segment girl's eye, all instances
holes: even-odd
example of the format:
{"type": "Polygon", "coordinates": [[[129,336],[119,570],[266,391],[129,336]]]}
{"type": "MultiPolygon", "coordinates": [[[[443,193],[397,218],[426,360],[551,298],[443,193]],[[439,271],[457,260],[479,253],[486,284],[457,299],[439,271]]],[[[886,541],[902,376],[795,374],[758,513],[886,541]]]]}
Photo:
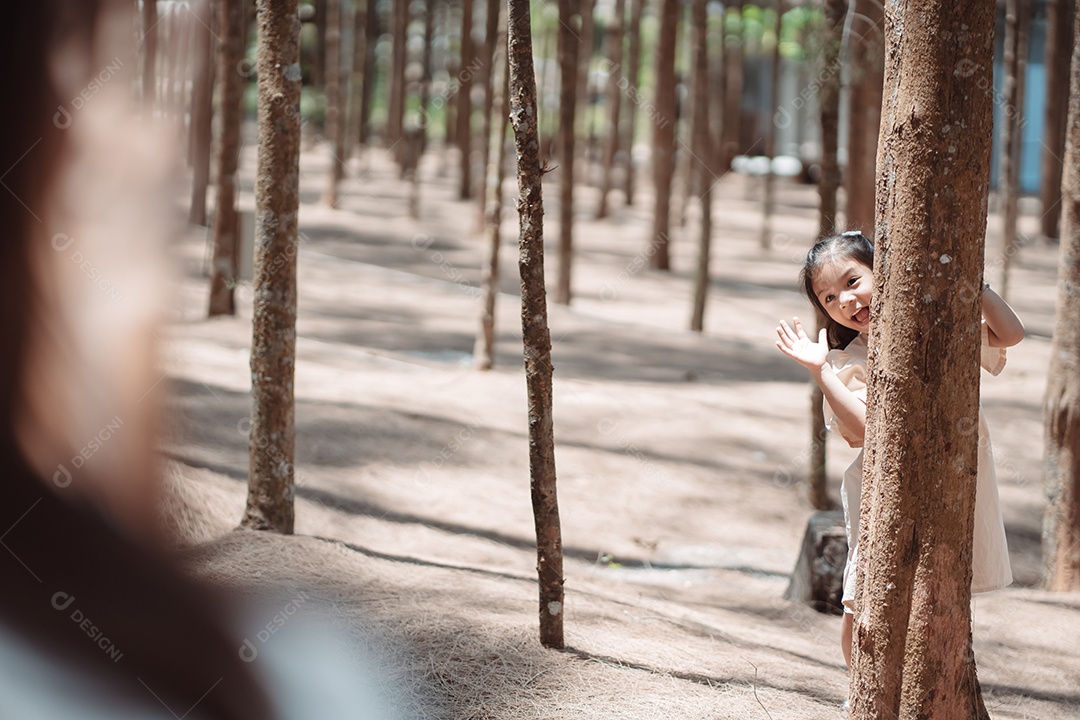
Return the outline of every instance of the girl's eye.
{"type": "Polygon", "coordinates": [[[849,287],[853,285],[857,282],[858,278],[857,276],[854,276],[849,279],[848,284],[849,287]]]}
{"type": "Polygon", "coordinates": [[[833,301],[831,300],[835,299],[835,295],[831,295],[831,294],[826,296],[825,300],[827,303],[833,301]]]}

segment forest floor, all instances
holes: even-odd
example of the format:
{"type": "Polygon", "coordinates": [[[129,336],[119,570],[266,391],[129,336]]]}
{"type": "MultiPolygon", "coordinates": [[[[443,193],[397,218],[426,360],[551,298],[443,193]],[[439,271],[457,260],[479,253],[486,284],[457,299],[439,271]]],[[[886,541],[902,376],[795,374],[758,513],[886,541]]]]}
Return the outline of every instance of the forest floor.
{"type": "MultiPolygon", "coordinates": [[[[406,217],[407,189],[384,150],[370,150],[350,164],[339,209],[319,207],[328,155],[318,146],[303,154],[296,403],[296,536],[234,530],[243,512],[248,461],[250,285],[240,286],[238,316],[207,321],[206,234],[192,231],[174,247],[182,267],[166,354],[172,386],[165,443],[168,521],[193,553],[197,572],[244,589],[307,588],[367,638],[391,701],[409,718],[840,718],[848,681],[838,643],[840,619],[782,599],[810,513],[804,485],[810,396],[806,373],[773,347],[778,319],[811,313],[794,285],[799,263],[816,230],[816,189],[780,180],[774,250],[759,249],[759,180],[731,174],[717,184],[711,286],[703,335],[688,332],[699,208],[692,203],[673,233],[672,273],[649,271],[644,262],[650,223],[648,188],[627,208],[617,193],[611,218],[593,221],[597,192],[586,184],[578,193],[572,306],[549,305],[555,370],[554,408],[559,497],[566,557],[565,652],[545,650],[538,643],[534,536],[530,505],[525,391],[517,294],[515,182],[507,183],[496,367],[485,374],[469,367],[480,311],[481,240],[475,232],[476,205],[456,200],[456,171],[435,152],[423,158],[420,220],[406,217]]],[[[983,377],[983,402],[993,438],[1016,584],[974,602],[975,651],[986,702],[994,718],[1075,718],[1080,701],[1080,596],[1038,590],[1041,516],[1041,405],[1054,311],[1056,248],[1034,240],[1021,249],[1013,265],[1011,299],[1030,332],[998,378],[983,377]]],[[[545,190],[549,289],[558,265],[556,172],[545,190]]],[[[854,451],[830,437],[829,468],[831,497],[854,451]]],[[[242,160],[242,207],[253,207],[254,153],[249,147],[242,160]]],[[[987,277],[997,284],[999,219],[991,216],[987,277]]],[[[1034,235],[1038,218],[1027,214],[1020,229],[1034,235]]]]}

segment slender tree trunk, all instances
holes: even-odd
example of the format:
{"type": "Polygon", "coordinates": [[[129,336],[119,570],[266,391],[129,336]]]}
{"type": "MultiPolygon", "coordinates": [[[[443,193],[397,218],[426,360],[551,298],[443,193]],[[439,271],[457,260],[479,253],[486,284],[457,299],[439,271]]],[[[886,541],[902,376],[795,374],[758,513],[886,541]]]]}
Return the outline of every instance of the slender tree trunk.
{"type": "Polygon", "coordinates": [[[311,84],[314,89],[322,90],[325,86],[326,52],[326,38],[327,0],[312,0],[314,12],[313,21],[315,28],[315,43],[312,66],[311,84]]]}
{"type": "Polygon", "coordinates": [[[701,191],[701,218],[698,259],[695,276],[693,307],[690,330],[702,333],[708,286],[712,221],[711,214],[712,187],[714,180],[714,153],[709,123],[709,64],[707,34],[707,10],[708,0],[694,0],[691,20],[693,53],[694,101],[693,126],[693,158],[691,162],[698,173],[701,191]]]}
{"type": "Polygon", "coordinates": [[[580,34],[579,13],[575,11],[577,4],[574,0],[559,0],[558,54],[560,70],[559,131],[558,149],[560,158],[559,257],[559,270],[555,301],[560,304],[569,304],[571,300],[571,277],[573,250],[573,196],[574,182],[576,94],[578,74],[578,54],[581,43],[580,34]]]}
{"type": "MultiPolygon", "coordinates": [[[[1067,139],[1062,182],[1062,213],[1057,308],[1044,406],[1045,439],[1044,472],[1047,502],[1043,527],[1043,552],[1047,589],[1071,592],[1080,589],[1080,43],[1072,49],[1071,84],[1068,105],[1067,139]]],[[[1080,15],[1074,18],[1075,32],[1080,33],[1080,15]]]]}
{"type": "Polygon", "coordinates": [[[714,31],[715,37],[710,36],[708,44],[715,49],[710,60],[710,75],[709,110],[711,142],[714,154],[713,164],[720,176],[726,172],[723,157],[723,145],[727,90],[725,21],[726,13],[722,12],[719,27],[714,31]]]}
{"type": "Polygon", "coordinates": [[[424,21],[424,45],[422,55],[422,74],[420,88],[420,112],[422,119],[420,124],[421,136],[421,144],[420,151],[421,155],[427,150],[429,139],[429,111],[432,81],[433,43],[435,23],[435,0],[425,0],[424,21]]]}
{"type": "Polygon", "coordinates": [[[884,64],[884,48],[882,40],[883,8],[879,0],[856,0],[851,24],[850,51],[851,85],[848,138],[848,161],[845,175],[846,205],[846,229],[859,230],[869,237],[874,235],[877,142],[880,126],[884,64]]]}
{"type": "Polygon", "coordinates": [[[970,588],[978,448],[979,386],[979,328],[992,127],[992,82],[995,3],[958,4],[947,0],[903,0],[887,5],[884,98],[878,167],[882,193],[877,198],[876,288],[872,302],[862,511],[850,700],[853,718],[948,718],[952,720],[986,719],[971,646],[970,588]],[[941,37],[965,37],[965,42],[942,42],[941,37]]]}
{"type": "Polygon", "coordinates": [[[764,178],[763,218],[760,240],[760,245],[763,250],[769,250],[772,245],[772,219],[775,209],[775,177],[772,166],[776,153],[776,125],[774,117],[779,105],[779,87],[781,58],[780,51],[780,37],[782,25],[782,17],[785,10],[783,0],[775,0],[775,42],[773,47],[771,63],[770,97],[769,112],[764,141],[764,155],[770,159],[769,168],[764,178]]]}
{"type": "MultiPolygon", "coordinates": [[[[639,82],[641,58],[641,22],[644,0],[631,0],[630,22],[628,30],[629,39],[627,67],[622,79],[627,83],[627,89],[633,89],[634,94],[640,94],[639,82]]],[[[636,169],[634,165],[633,150],[635,141],[637,109],[636,104],[630,102],[627,107],[626,118],[622,129],[623,137],[621,144],[626,150],[626,164],[624,180],[624,192],[626,205],[633,205],[636,169]]]]}
{"type": "Polygon", "coordinates": [[[999,174],[998,178],[1003,234],[1000,281],[998,291],[1003,299],[1008,299],[1009,277],[1012,258],[1018,250],[1017,239],[1019,184],[1019,167],[1021,155],[1025,77],[1028,39],[1031,13],[1029,0],[1006,0],[1003,76],[1003,95],[1006,103],[1002,108],[1002,132],[999,174]]]}
{"type": "Polygon", "coordinates": [[[241,526],[292,534],[294,521],[294,382],[297,296],[296,273],[298,235],[300,124],[299,20],[296,0],[262,0],[258,6],[259,143],[256,188],[255,296],[251,358],[253,408],[250,437],[250,468],[247,503],[241,526]]]}
{"type": "Polygon", "coordinates": [[[198,2],[195,7],[196,20],[193,24],[194,30],[193,48],[195,57],[193,62],[194,72],[191,113],[191,138],[190,145],[193,174],[192,196],[188,221],[195,225],[208,226],[206,196],[209,182],[214,73],[215,68],[211,26],[213,21],[208,2],[198,2]]]}
{"type": "Polygon", "coordinates": [[[239,216],[237,212],[237,173],[241,139],[243,80],[240,69],[244,55],[243,40],[244,0],[219,0],[218,28],[217,67],[219,93],[219,136],[216,160],[216,194],[213,233],[213,261],[210,287],[209,316],[235,315],[234,293],[239,255],[239,216]]]}
{"type": "Polygon", "coordinates": [[[497,2],[494,10],[497,21],[497,33],[494,39],[492,62],[492,86],[493,92],[491,112],[493,131],[487,135],[489,146],[488,151],[486,190],[489,197],[486,203],[486,255],[483,270],[483,301],[480,330],[476,340],[474,352],[474,366],[480,370],[489,370],[494,366],[495,325],[495,315],[499,278],[499,254],[501,242],[502,190],[505,178],[505,160],[506,134],[509,123],[509,114],[507,110],[508,82],[506,46],[507,42],[505,4],[497,2]]]}
{"type": "Polygon", "coordinates": [[[625,0],[615,0],[614,17],[611,25],[607,30],[606,63],[608,67],[606,108],[608,129],[602,169],[602,178],[599,202],[596,214],[597,219],[606,218],[608,211],[608,196],[613,186],[613,172],[620,145],[621,93],[618,78],[622,73],[623,26],[625,13],[625,0]]]}
{"type": "Polygon", "coordinates": [[[325,124],[326,142],[331,154],[330,163],[323,203],[329,207],[336,207],[338,198],[338,182],[344,177],[345,137],[345,100],[347,89],[343,71],[341,44],[342,17],[343,13],[342,0],[327,0],[326,9],[326,43],[325,74],[327,103],[325,124]]]}
{"type": "Polygon", "coordinates": [[[390,73],[388,79],[388,88],[389,94],[387,112],[386,130],[384,140],[385,146],[395,148],[395,155],[400,159],[399,144],[404,140],[404,112],[406,88],[405,83],[405,70],[407,58],[407,34],[409,18],[409,1],[399,0],[392,3],[390,27],[393,38],[390,73]]]}
{"type": "MultiPolygon", "coordinates": [[[[451,102],[449,97],[444,104],[444,127],[445,133],[444,148],[456,146],[457,140],[457,124],[456,103],[451,102]]],[[[448,43],[446,57],[447,57],[446,66],[451,77],[457,80],[462,69],[459,37],[458,50],[455,56],[452,51],[452,43],[448,43]]],[[[453,15],[453,0],[447,0],[445,7],[444,17],[446,21],[444,27],[444,34],[448,39],[454,31],[450,27],[453,15]]]]}
{"type": "Polygon", "coordinates": [[[166,68],[164,80],[164,95],[162,99],[163,112],[183,124],[182,113],[177,107],[177,96],[176,85],[183,74],[179,69],[179,61],[180,39],[181,35],[179,13],[172,12],[165,16],[164,25],[166,33],[166,48],[164,61],[166,68]]]}
{"type": "Polygon", "coordinates": [[[152,114],[157,92],[156,65],[158,42],[158,21],[157,0],[142,0],[142,42],[143,48],[142,98],[148,114],[152,114]]]}
{"type": "Polygon", "coordinates": [[[368,144],[372,133],[371,119],[376,79],[376,65],[375,46],[379,33],[379,18],[377,10],[378,4],[377,0],[366,0],[364,44],[363,75],[364,79],[362,89],[362,95],[359,121],[358,138],[360,144],[368,144]]]}
{"type": "Polygon", "coordinates": [[[461,63],[458,78],[460,85],[457,95],[457,117],[456,121],[457,145],[459,150],[461,167],[460,172],[459,199],[466,200],[472,198],[472,169],[471,165],[472,143],[472,105],[471,92],[475,51],[472,35],[473,25],[473,6],[477,0],[463,0],[463,8],[461,38],[461,63]]]}
{"type": "Polygon", "coordinates": [[[1065,132],[1069,93],[1069,65],[1074,39],[1072,32],[1075,9],[1075,0],[1049,0],[1047,4],[1046,73],[1046,100],[1044,141],[1042,145],[1041,184],[1042,213],[1041,220],[1041,234],[1047,238],[1059,238],[1060,205],[1062,198],[1062,168],[1065,149],[1065,132]]]}
{"type": "Polygon", "coordinates": [[[579,36],[578,61],[575,96],[577,135],[575,169],[579,183],[588,183],[588,170],[587,155],[591,138],[587,115],[590,108],[588,87],[589,83],[589,68],[593,52],[595,27],[594,18],[595,0],[579,0],[578,4],[581,17],[581,28],[579,36]]]}
{"type": "Polygon", "coordinates": [[[651,240],[648,250],[650,268],[670,271],[669,243],[670,223],[670,195],[674,169],[676,99],[675,70],[674,66],[677,38],[680,4],[679,0],[660,0],[660,21],[656,61],[655,115],[654,122],[652,160],[655,200],[651,240]]]}
{"type": "Polygon", "coordinates": [[[536,530],[539,585],[540,642],[546,647],[563,648],[563,564],[560,523],[557,503],[552,410],[552,375],[550,332],[548,328],[544,271],[542,173],[539,157],[535,74],[533,67],[529,1],[525,0],[508,0],[509,23],[510,113],[515,134],[519,191],[519,268],[521,276],[523,341],[527,384],[531,491],[536,530]]]}
{"type": "Polygon", "coordinates": [[[361,116],[366,87],[369,83],[364,74],[364,65],[367,54],[367,18],[366,3],[376,0],[354,0],[353,17],[353,43],[352,53],[347,125],[347,144],[344,157],[349,158],[353,154],[354,145],[359,143],[363,120],[361,116]]]}
{"type": "Polygon", "coordinates": [[[187,82],[190,77],[194,82],[197,78],[196,65],[192,62],[193,46],[197,43],[196,34],[193,27],[196,23],[192,19],[193,11],[172,14],[177,18],[178,30],[178,47],[176,109],[179,120],[177,124],[178,141],[182,146],[186,145],[185,159],[190,168],[194,156],[193,135],[190,125],[194,115],[194,103],[187,90],[187,82]]]}
{"type": "Polygon", "coordinates": [[[482,116],[484,121],[483,136],[484,142],[482,146],[484,172],[481,177],[481,183],[478,194],[478,228],[484,228],[486,221],[486,205],[488,197],[487,182],[493,178],[488,170],[490,153],[492,145],[491,136],[493,125],[493,97],[495,93],[494,80],[495,71],[494,62],[498,33],[500,29],[498,22],[499,8],[502,0],[487,0],[485,23],[485,44],[483,52],[483,81],[485,92],[482,116]]]}
{"type": "Polygon", "coordinates": [[[726,93],[725,97],[723,130],[724,134],[721,144],[722,162],[721,169],[725,172],[730,170],[732,161],[739,152],[741,147],[742,101],[744,78],[744,52],[746,43],[741,5],[736,5],[730,12],[738,16],[738,34],[734,36],[726,36],[725,55],[726,93]]]}

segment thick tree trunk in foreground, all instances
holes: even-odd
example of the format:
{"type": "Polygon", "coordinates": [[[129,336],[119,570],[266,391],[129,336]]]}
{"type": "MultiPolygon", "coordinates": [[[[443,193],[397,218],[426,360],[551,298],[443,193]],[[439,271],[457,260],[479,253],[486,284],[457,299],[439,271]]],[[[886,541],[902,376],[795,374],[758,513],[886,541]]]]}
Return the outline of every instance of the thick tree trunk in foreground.
{"type": "Polygon", "coordinates": [[[607,30],[606,38],[607,44],[606,51],[609,70],[606,89],[607,94],[606,103],[607,124],[608,128],[602,168],[602,176],[599,202],[596,214],[597,219],[606,218],[608,211],[608,196],[613,186],[613,172],[620,144],[621,135],[620,126],[621,102],[622,95],[618,79],[622,74],[623,27],[625,12],[625,0],[615,0],[614,17],[611,25],[607,30]]]}
{"type": "Polygon", "coordinates": [[[659,37],[656,55],[655,115],[653,136],[652,159],[655,200],[652,229],[648,253],[650,268],[669,271],[670,195],[674,172],[675,148],[676,102],[675,60],[680,4],[679,0],[661,0],[659,9],[660,15],[659,37]]]}
{"type": "Polygon", "coordinates": [[[557,504],[552,411],[552,374],[550,333],[547,322],[546,292],[544,280],[542,174],[538,152],[539,146],[535,79],[528,0],[508,0],[509,65],[510,69],[510,115],[514,129],[520,193],[518,205],[520,227],[519,242],[519,267],[521,278],[523,340],[527,383],[531,490],[537,540],[539,591],[540,641],[545,647],[563,648],[563,565],[560,524],[557,504]]]}
{"type": "MultiPolygon", "coordinates": [[[[640,89],[638,85],[641,59],[641,22],[644,0],[631,0],[630,22],[628,29],[629,40],[626,72],[622,76],[628,87],[639,93],[640,89]]],[[[623,137],[621,144],[626,150],[626,171],[624,179],[625,204],[632,206],[635,188],[635,169],[633,159],[633,147],[635,142],[637,109],[636,103],[628,103],[626,117],[622,131],[623,137]]]]}
{"type": "Polygon", "coordinates": [[[155,103],[157,87],[156,72],[156,65],[158,42],[158,21],[157,0],[142,0],[142,48],[143,52],[142,95],[144,106],[148,113],[152,112],[155,103]]]}
{"type": "Polygon", "coordinates": [[[558,148],[559,152],[560,201],[559,212],[559,268],[555,300],[558,304],[569,304],[571,300],[571,281],[573,250],[573,193],[574,183],[576,94],[578,75],[578,54],[581,43],[575,0],[559,0],[558,55],[560,70],[559,128],[558,148]]]}
{"type": "Polygon", "coordinates": [[[237,175],[241,136],[243,80],[240,69],[244,54],[243,42],[244,0],[219,0],[218,32],[219,40],[216,68],[218,73],[220,130],[216,161],[216,197],[213,230],[214,248],[210,289],[209,316],[235,315],[234,292],[238,270],[239,252],[239,216],[237,212],[237,175]]]}
{"type": "Polygon", "coordinates": [[[690,330],[702,333],[709,280],[711,233],[711,202],[714,179],[715,155],[709,125],[709,64],[707,38],[707,0],[695,0],[692,9],[692,33],[694,80],[693,145],[696,156],[690,160],[698,174],[701,193],[701,220],[698,258],[695,276],[693,305],[690,330]]]}
{"type": "Polygon", "coordinates": [[[492,86],[493,92],[491,112],[493,132],[488,135],[486,192],[489,196],[485,204],[486,216],[486,255],[483,271],[483,303],[480,332],[477,337],[474,350],[474,366],[480,370],[489,370],[494,366],[495,316],[499,277],[499,254],[501,242],[502,190],[505,178],[505,141],[509,118],[507,103],[508,91],[506,19],[505,5],[498,1],[494,10],[498,22],[492,57],[492,86]]]}
{"type": "Polygon", "coordinates": [[[1041,232],[1045,238],[1059,238],[1060,203],[1062,199],[1062,160],[1065,151],[1066,119],[1069,94],[1070,59],[1074,40],[1073,29],[1073,14],[1075,10],[1075,0],[1049,0],[1047,10],[1046,67],[1046,91],[1045,132],[1042,147],[1041,172],[1041,197],[1042,201],[1041,232]]]}
{"type": "Polygon", "coordinates": [[[343,71],[341,48],[342,24],[343,11],[342,0],[327,0],[326,8],[325,69],[326,107],[325,125],[326,141],[331,153],[330,164],[325,192],[322,199],[324,204],[330,207],[335,207],[337,203],[339,181],[344,177],[345,137],[345,100],[347,88],[343,71]]]}
{"type": "Polygon", "coordinates": [[[884,64],[883,26],[883,7],[878,0],[856,0],[851,25],[850,50],[851,84],[848,141],[848,158],[844,181],[846,193],[846,229],[859,230],[868,237],[873,237],[874,231],[877,144],[880,126],[884,64]]]}
{"type": "Polygon", "coordinates": [[[1017,236],[1019,185],[1019,166],[1021,155],[1024,97],[1027,49],[1032,5],[1026,0],[1006,0],[1003,78],[1002,137],[998,181],[1003,234],[1001,269],[998,292],[1003,299],[1008,299],[1009,273],[1012,259],[1017,251],[1017,236]]]}
{"type": "Polygon", "coordinates": [[[298,246],[300,119],[299,21],[296,0],[262,0],[258,7],[259,142],[256,187],[256,222],[253,335],[251,355],[253,405],[250,438],[250,463],[247,505],[242,523],[244,527],[292,534],[294,518],[294,392],[296,297],[296,266],[298,246]]]}
{"type": "Polygon", "coordinates": [[[981,292],[992,130],[992,82],[995,3],[956,4],[948,0],[905,0],[887,5],[885,23],[886,50],[883,112],[878,167],[880,183],[871,328],[862,512],[850,698],[853,718],[943,718],[965,720],[988,717],[981,697],[971,645],[970,591],[978,442],[979,364],[981,292]]]}
{"type": "MultiPolygon", "coordinates": [[[[771,60],[771,71],[769,121],[766,125],[764,144],[764,155],[770,159],[770,165],[764,179],[763,220],[760,238],[760,247],[764,250],[770,250],[772,243],[772,218],[775,207],[775,176],[772,169],[772,162],[776,153],[776,126],[774,116],[779,106],[779,87],[781,58],[780,49],[780,38],[783,14],[785,9],[783,0],[776,0],[775,39],[771,60]]],[[[700,99],[708,96],[700,94],[700,99]]]]}
{"type": "MultiPolygon", "coordinates": [[[[1067,131],[1062,188],[1062,214],[1057,309],[1044,407],[1045,437],[1044,473],[1047,501],[1043,529],[1043,552],[1047,588],[1053,590],[1080,590],[1080,44],[1073,50],[1067,131]]],[[[1080,16],[1075,21],[1080,34],[1080,16]]]]}
{"type": "Polygon", "coordinates": [[[192,197],[189,212],[189,223],[207,226],[207,209],[206,196],[209,183],[213,103],[214,68],[215,68],[211,29],[213,21],[208,2],[198,2],[195,7],[195,20],[192,24],[194,34],[193,43],[193,60],[194,76],[191,105],[191,118],[189,154],[193,171],[192,197]]]}

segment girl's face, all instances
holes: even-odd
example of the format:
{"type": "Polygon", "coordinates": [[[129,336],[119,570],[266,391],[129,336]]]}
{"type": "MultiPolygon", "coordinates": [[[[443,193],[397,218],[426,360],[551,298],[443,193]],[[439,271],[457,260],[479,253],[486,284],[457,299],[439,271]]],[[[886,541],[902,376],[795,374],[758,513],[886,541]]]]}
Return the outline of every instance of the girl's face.
{"type": "Polygon", "coordinates": [[[874,282],[873,269],[854,259],[838,257],[826,262],[815,272],[812,285],[816,297],[830,318],[848,328],[864,333],[869,329],[870,309],[874,282]]]}

